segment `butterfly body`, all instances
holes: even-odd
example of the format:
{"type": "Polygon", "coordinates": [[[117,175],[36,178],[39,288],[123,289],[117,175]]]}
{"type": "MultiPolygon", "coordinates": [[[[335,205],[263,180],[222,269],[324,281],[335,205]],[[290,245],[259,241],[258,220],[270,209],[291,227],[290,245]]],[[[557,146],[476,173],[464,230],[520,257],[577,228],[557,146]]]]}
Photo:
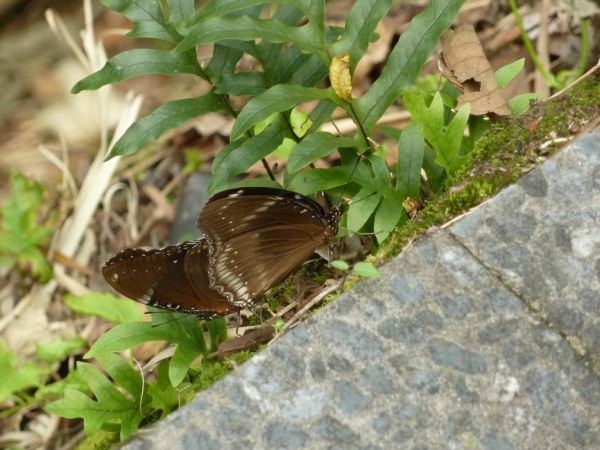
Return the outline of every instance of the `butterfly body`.
{"type": "Polygon", "coordinates": [[[198,226],[205,234],[205,240],[188,242],[158,250],[147,251],[130,249],[120,253],[107,262],[103,269],[104,277],[116,290],[135,300],[161,308],[193,313],[202,318],[224,315],[255,304],[267,291],[281,282],[300,267],[316,249],[329,242],[337,233],[340,211],[337,206],[326,212],[317,202],[294,192],[269,188],[241,188],[224,191],[212,197],[199,215],[198,226]],[[143,275],[136,279],[134,273],[143,275]]]}

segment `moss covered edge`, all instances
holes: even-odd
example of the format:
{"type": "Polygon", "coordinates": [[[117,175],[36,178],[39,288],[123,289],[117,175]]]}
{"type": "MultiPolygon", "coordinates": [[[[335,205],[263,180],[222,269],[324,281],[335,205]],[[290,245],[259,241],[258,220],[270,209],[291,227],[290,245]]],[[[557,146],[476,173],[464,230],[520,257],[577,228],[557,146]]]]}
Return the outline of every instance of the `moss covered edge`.
{"type": "Polygon", "coordinates": [[[501,119],[493,123],[488,131],[476,144],[469,164],[455,178],[453,185],[445,192],[432,197],[413,220],[406,222],[395,230],[386,244],[370,259],[377,264],[385,262],[400,253],[407,244],[433,227],[437,227],[470,210],[512,183],[547,159],[573,140],[590,124],[595,124],[600,116],[600,74],[596,74],[572,88],[557,98],[546,102],[536,102],[530,110],[518,117],[501,119]]]}

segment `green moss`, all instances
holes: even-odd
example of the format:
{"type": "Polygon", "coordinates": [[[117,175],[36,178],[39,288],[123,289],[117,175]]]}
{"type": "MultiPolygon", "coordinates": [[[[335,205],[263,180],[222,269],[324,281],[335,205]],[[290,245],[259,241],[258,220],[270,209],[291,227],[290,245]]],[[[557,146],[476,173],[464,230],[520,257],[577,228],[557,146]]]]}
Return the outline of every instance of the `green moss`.
{"type": "Polygon", "coordinates": [[[102,430],[99,430],[84,438],[75,448],[75,450],[106,450],[113,447],[117,443],[119,442],[119,434],[114,432],[110,432],[102,430]]]}
{"type": "Polygon", "coordinates": [[[297,290],[293,282],[293,278],[288,278],[284,283],[284,284],[277,288],[271,290],[266,294],[265,299],[271,311],[276,311],[282,304],[282,300],[288,299],[293,299],[297,294],[297,290]]]}
{"type": "Polygon", "coordinates": [[[205,389],[210,386],[215,382],[222,378],[231,371],[231,366],[225,361],[205,360],[199,367],[190,369],[191,382],[192,386],[191,391],[195,393],[205,389]]]}

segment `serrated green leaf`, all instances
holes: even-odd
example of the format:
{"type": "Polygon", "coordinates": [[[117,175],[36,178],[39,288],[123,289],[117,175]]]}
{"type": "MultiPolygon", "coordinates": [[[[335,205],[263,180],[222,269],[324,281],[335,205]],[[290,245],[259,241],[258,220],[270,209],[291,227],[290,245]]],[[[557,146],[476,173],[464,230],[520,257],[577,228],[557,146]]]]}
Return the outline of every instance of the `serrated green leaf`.
{"type": "Polygon", "coordinates": [[[384,134],[389,138],[397,141],[399,140],[402,133],[402,129],[397,128],[383,125],[377,125],[377,129],[384,134]]]}
{"type": "Polygon", "coordinates": [[[201,22],[212,17],[221,17],[256,6],[268,3],[268,0],[209,0],[204,4],[198,7],[198,8],[189,21],[191,25],[201,22]]]}
{"type": "Polygon", "coordinates": [[[177,42],[181,37],[176,31],[174,27],[167,23],[164,17],[160,1],[152,0],[101,0],[104,5],[113,10],[121,13],[134,23],[134,29],[127,36],[140,38],[142,37],[160,39],[172,42],[177,42]]]}
{"type": "Polygon", "coordinates": [[[110,423],[120,422],[120,436],[123,440],[136,431],[143,417],[139,402],[136,398],[130,399],[121,393],[115,385],[92,364],[78,362],[77,369],[88,384],[97,400],[95,401],[78,391],[69,389],[66,390],[64,399],[51,403],[45,407],[46,412],[68,418],[83,418],[85,430],[88,434],[94,432],[104,425],[110,423]]]}
{"type": "Polygon", "coordinates": [[[209,187],[209,192],[211,195],[225,188],[229,180],[235,175],[244,172],[252,165],[276,149],[281,143],[285,137],[289,137],[290,133],[288,128],[281,118],[277,118],[264,130],[259,134],[245,140],[241,140],[233,141],[222,149],[213,162],[213,175],[209,187]]]}
{"type": "Polygon", "coordinates": [[[376,279],[380,277],[380,273],[377,268],[370,263],[364,262],[359,262],[354,265],[353,270],[353,274],[363,277],[374,278],[376,279]]]}
{"type": "Polygon", "coordinates": [[[35,391],[35,399],[43,402],[64,396],[64,392],[68,389],[76,390],[85,394],[90,392],[88,385],[77,370],[71,370],[66,377],[56,382],[49,384],[45,384],[35,391]]]}
{"type": "Polygon", "coordinates": [[[382,194],[389,195],[393,195],[396,193],[391,190],[391,175],[385,160],[386,148],[385,144],[379,147],[381,148],[375,153],[373,153],[365,157],[369,164],[373,173],[374,177],[371,181],[375,183],[377,187],[377,191],[382,194]]]}
{"type": "MultiPolygon", "coordinates": [[[[231,46],[235,43],[233,41],[229,41],[227,46],[225,42],[215,43],[212,57],[204,70],[214,84],[218,85],[222,76],[230,74],[234,72],[236,66],[244,51],[236,46],[231,46]]],[[[248,43],[239,43],[243,45],[248,45],[248,43]]]]}
{"type": "Polygon", "coordinates": [[[385,241],[391,232],[398,224],[402,219],[406,217],[403,205],[392,198],[384,197],[375,215],[373,228],[378,244],[380,244],[385,241]]]}
{"type": "Polygon", "coordinates": [[[250,128],[273,114],[286,111],[296,106],[300,103],[316,100],[327,100],[335,102],[336,98],[331,89],[322,89],[306,87],[294,85],[276,85],[266,91],[262,94],[250,100],[244,107],[238,116],[231,132],[231,140],[237,140],[250,128]]]}
{"type": "Polygon", "coordinates": [[[201,352],[189,345],[179,344],[176,349],[171,359],[169,367],[169,378],[173,386],[176,387],[184,380],[192,363],[201,353],[201,352]]]}
{"type": "Polygon", "coordinates": [[[85,339],[78,337],[67,339],[63,339],[56,336],[45,342],[35,342],[36,354],[39,359],[49,364],[62,361],[69,355],[85,347],[86,343],[85,339]]]}
{"type": "Polygon", "coordinates": [[[202,76],[202,72],[197,63],[195,51],[181,53],[177,52],[152,49],[135,49],[120,53],[107,61],[101,69],[82,79],[73,86],[71,93],[77,93],[84,90],[95,90],[107,84],[111,84],[146,74],[160,74],[172,76],[182,73],[187,73],[202,76]]]}
{"type": "Polygon", "coordinates": [[[423,136],[417,123],[411,121],[403,130],[399,140],[397,165],[396,174],[396,188],[402,197],[418,198],[420,193],[420,176],[423,163],[425,145],[423,136]]]}
{"type": "Polygon", "coordinates": [[[336,105],[328,101],[319,101],[316,107],[312,110],[308,116],[312,123],[306,134],[310,134],[318,130],[331,116],[336,107],[336,105]]]}
{"type": "Polygon", "coordinates": [[[172,313],[153,314],[153,323],[145,322],[133,322],[121,324],[116,326],[100,337],[84,357],[86,358],[97,357],[106,353],[120,351],[134,347],[142,343],[152,341],[165,341],[177,344],[176,353],[178,357],[171,360],[171,364],[175,364],[173,369],[169,369],[171,380],[174,386],[179,384],[187,372],[192,361],[201,354],[208,354],[203,334],[196,317],[187,315],[172,313]]]}
{"type": "Polygon", "coordinates": [[[282,189],[282,185],[276,181],[265,176],[263,177],[257,177],[249,179],[245,179],[235,182],[228,183],[228,188],[249,187],[270,187],[278,189],[282,189]]]}
{"type": "Polygon", "coordinates": [[[270,44],[268,54],[262,42],[260,46],[261,54],[260,60],[264,68],[268,68],[269,78],[271,81],[271,85],[282,84],[286,84],[308,86],[313,86],[319,81],[325,78],[328,72],[327,67],[319,57],[310,54],[302,53],[296,45],[291,45],[285,48],[281,49],[281,44],[270,44]]]}
{"type": "Polygon", "coordinates": [[[52,269],[45,255],[37,248],[30,247],[22,250],[18,256],[17,261],[19,262],[19,266],[23,268],[27,268],[31,271],[32,275],[41,282],[44,283],[50,280],[52,276],[52,269]]]}
{"type": "Polygon", "coordinates": [[[210,345],[209,352],[211,353],[217,351],[218,345],[223,342],[225,342],[228,338],[227,324],[225,318],[221,317],[205,322],[209,333],[210,339],[210,345]]]}
{"type": "MultiPolygon", "coordinates": [[[[272,42],[267,40],[263,40],[256,45],[256,55],[254,55],[260,62],[271,85],[279,84],[288,80],[283,80],[283,75],[281,71],[286,69],[282,67],[282,59],[289,59],[288,49],[294,52],[299,48],[294,45],[284,46],[284,43],[272,42]]],[[[296,26],[304,16],[303,12],[294,6],[287,4],[282,4],[271,18],[291,26],[296,26]]]]}
{"type": "Polygon", "coordinates": [[[223,94],[239,96],[243,95],[256,96],[264,92],[268,87],[263,72],[242,72],[230,74],[225,74],[220,77],[217,85],[215,91],[218,94],[223,94]]]}
{"type": "Polygon", "coordinates": [[[460,108],[449,123],[445,134],[446,138],[446,146],[444,147],[447,153],[444,155],[444,159],[450,162],[450,176],[465,162],[465,157],[461,153],[461,145],[469,117],[470,105],[467,103],[460,108]]]}
{"type": "MultiPolygon", "coordinates": [[[[324,30],[325,0],[287,0],[292,4],[305,13],[305,14],[309,20],[314,26],[316,30],[324,30]]],[[[315,40],[317,37],[315,35],[315,40]]]]}
{"type": "Polygon", "coordinates": [[[513,62],[504,66],[496,71],[494,75],[500,89],[502,89],[508,85],[522,70],[524,68],[525,60],[523,57],[513,62]]]}
{"type": "Polygon", "coordinates": [[[353,101],[354,108],[358,115],[364,128],[369,132],[380,117],[402,92],[414,83],[420,69],[435,49],[440,36],[453,22],[464,0],[433,0],[425,10],[412,19],[408,27],[401,35],[399,40],[388,58],[380,76],[363,96],[353,101]]]}
{"type": "Polygon", "coordinates": [[[364,54],[370,42],[376,27],[382,18],[385,16],[391,5],[391,0],[358,0],[354,4],[348,15],[345,28],[341,38],[333,44],[331,54],[338,55],[348,52],[350,53],[351,68],[353,71],[359,60],[364,54]]]}
{"type": "Polygon", "coordinates": [[[296,84],[304,86],[313,86],[326,77],[328,72],[327,67],[322,61],[321,59],[314,55],[311,55],[299,69],[293,73],[291,77],[285,81],[289,84],[296,84]]]}
{"type": "Polygon", "coordinates": [[[135,399],[139,400],[143,393],[143,380],[141,374],[119,356],[113,353],[105,353],[96,356],[96,358],[114,381],[125,389],[135,399]]]}
{"type": "MultiPolygon", "coordinates": [[[[310,127],[310,122],[308,113],[298,108],[294,108],[290,113],[289,117],[289,121],[294,131],[294,135],[301,137],[305,136],[307,131],[310,127]]],[[[292,147],[296,145],[296,141],[292,140],[292,144],[290,150],[286,156],[288,158],[291,151],[292,147]]]]}
{"type": "Polygon", "coordinates": [[[151,400],[149,407],[155,410],[161,410],[161,418],[164,418],[167,414],[178,406],[179,402],[179,396],[177,390],[172,385],[169,379],[169,365],[167,361],[163,361],[156,371],[156,382],[147,385],[151,400]]]}
{"type": "Polygon", "coordinates": [[[128,408],[127,407],[129,400],[97,367],[92,364],[83,362],[77,362],[77,368],[96,397],[99,403],[103,403],[105,407],[113,410],[117,410],[122,407],[128,408]]]}
{"type": "Polygon", "coordinates": [[[194,12],[194,0],[168,0],[167,4],[169,9],[169,22],[176,22],[184,20],[188,20],[194,12]]]}
{"type": "Polygon", "coordinates": [[[64,398],[49,404],[44,407],[44,411],[51,414],[69,419],[82,418],[84,421],[84,426],[86,433],[90,434],[100,429],[102,425],[112,419],[119,419],[119,414],[112,411],[104,411],[99,408],[96,402],[84,394],[77,390],[67,388],[64,392],[64,398]]]}
{"type": "Polygon", "coordinates": [[[435,162],[444,168],[450,176],[465,162],[460,150],[469,112],[468,104],[463,106],[452,119],[446,130],[444,128],[444,108],[440,93],[436,93],[429,107],[426,106],[422,96],[408,91],[403,96],[405,105],[410,112],[414,121],[419,124],[424,137],[435,150],[436,154],[435,162]]]}
{"type": "Polygon", "coordinates": [[[149,39],[155,39],[165,41],[171,44],[177,42],[177,40],[172,34],[165,30],[165,27],[153,21],[142,21],[134,24],[134,28],[125,35],[129,38],[136,39],[140,39],[144,38],[149,39]]]}
{"type": "Polygon", "coordinates": [[[41,185],[24,177],[15,171],[11,173],[11,184],[12,190],[11,195],[0,208],[0,264],[11,267],[17,264],[23,270],[30,272],[42,283],[47,282],[51,277],[52,273],[50,265],[44,255],[40,252],[39,247],[46,245],[53,231],[51,223],[42,225],[37,223],[37,215],[43,200],[43,189],[41,185]]]}
{"type": "Polygon", "coordinates": [[[430,147],[426,144],[424,153],[423,164],[423,169],[425,170],[427,177],[427,182],[434,192],[440,192],[444,186],[444,182],[446,178],[446,172],[444,168],[439,165],[435,162],[436,156],[436,152],[430,147]]]}
{"type": "Polygon", "coordinates": [[[173,337],[167,327],[154,327],[152,323],[148,322],[128,322],[117,325],[101,336],[84,356],[86,358],[91,358],[104,353],[111,352],[117,352],[132,348],[145,342],[160,340],[166,340],[170,341],[173,337]]]}
{"type": "Polygon", "coordinates": [[[314,29],[310,23],[299,27],[289,25],[274,19],[260,19],[244,15],[236,17],[213,17],[203,21],[191,27],[188,34],[176,47],[176,51],[185,51],[199,45],[227,39],[241,40],[264,39],[270,42],[293,43],[305,52],[319,55],[324,61],[328,60],[324,49],[314,41],[314,29]]]}
{"type": "MultiPolygon", "coordinates": [[[[340,153],[344,162],[343,165],[326,169],[306,169],[296,174],[287,181],[288,189],[294,191],[307,195],[312,194],[321,190],[326,190],[351,183],[355,183],[374,192],[379,190],[380,188],[371,166],[371,162],[362,159],[356,166],[356,151],[349,148],[347,154],[353,155],[353,158],[346,160],[344,149],[340,148],[340,153]]],[[[397,193],[387,186],[384,193],[393,197],[397,197],[397,193]]]]}
{"type": "Polygon", "coordinates": [[[79,297],[69,293],[65,294],[65,302],[71,309],[79,314],[97,316],[114,323],[123,323],[143,320],[143,315],[137,302],[123,298],[118,298],[111,294],[107,293],[90,293],[79,297]]]}
{"type": "Polygon", "coordinates": [[[351,147],[355,145],[354,139],[349,137],[336,136],[326,132],[316,132],[309,135],[297,144],[293,149],[287,164],[287,172],[293,173],[315,161],[328,155],[336,149],[340,147],[351,147]]]}
{"type": "Polygon", "coordinates": [[[348,209],[347,216],[347,226],[350,231],[359,231],[369,219],[376,209],[381,199],[381,195],[370,189],[363,187],[354,197],[348,209]]]}
{"type": "Polygon", "coordinates": [[[287,187],[289,190],[300,193],[304,195],[309,195],[319,191],[329,189],[346,184],[348,180],[349,175],[347,170],[343,168],[334,167],[327,169],[308,169],[301,172],[292,178],[287,187]]]}
{"type": "Polygon", "coordinates": [[[44,368],[38,367],[30,363],[26,363],[18,366],[16,360],[16,355],[6,348],[0,340],[0,374],[2,374],[2,383],[0,383],[0,403],[7,399],[13,394],[23,390],[29,387],[40,386],[44,377],[48,375],[48,370],[44,368]]]}
{"type": "Polygon", "coordinates": [[[163,133],[168,130],[179,126],[188,120],[206,113],[218,111],[222,109],[222,104],[218,96],[212,91],[209,92],[200,97],[171,101],[160,106],[149,115],[137,121],[129,127],[122,137],[117,142],[110,153],[109,158],[116,156],[130,154],[137,152],[146,145],[152,143],[163,133]]]}
{"type": "Polygon", "coordinates": [[[513,117],[519,116],[521,114],[527,111],[531,106],[530,101],[540,99],[543,95],[536,93],[524,93],[526,94],[521,94],[514,97],[509,100],[508,103],[509,108],[513,117]]]}
{"type": "Polygon", "coordinates": [[[347,262],[342,260],[334,260],[330,262],[330,265],[335,268],[342,271],[347,271],[349,268],[349,266],[347,262]]]}
{"type": "Polygon", "coordinates": [[[164,19],[160,3],[153,0],[100,0],[107,7],[122,14],[135,23],[141,21],[154,21],[158,23],[164,19]]]}

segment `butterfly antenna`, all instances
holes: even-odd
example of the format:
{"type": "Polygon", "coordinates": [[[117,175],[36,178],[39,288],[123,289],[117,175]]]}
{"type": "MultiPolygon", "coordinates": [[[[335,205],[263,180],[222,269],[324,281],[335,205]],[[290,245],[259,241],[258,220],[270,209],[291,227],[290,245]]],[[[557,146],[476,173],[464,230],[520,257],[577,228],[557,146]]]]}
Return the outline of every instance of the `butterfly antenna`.
{"type": "MultiPolygon", "coordinates": [[[[170,320],[157,324],[152,324],[152,328],[158,327],[164,325],[180,320],[182,320],[187,317],[192,315],[194,314],[188,313],[178,313],[181,314],[181,315],[174,318],[170,320]]],[[[170,311],[146,311],[146,314],[174,314],[170,311]]]]}
{"type": "Polygon", "coordinates": [[[239,329],[241,325],[241,312],[239,309],[236,314],[236,324],[235,333],[237,337],[241,336],[239,333],[239,329]]]}
{"type": "Polygon", "coordinates": [[[339,226],[339,228],[347,231],[350,233],[361,236],[374,236],[378,234],[384,233],[384,231],[383,230],[374,232],[361,232],[350,230],[349,228],[341,226],[339,226]]]}
{"type": "Polygon", "coordinates": [[[373,195],[374,195],[378,192],[375,191],[367,195],[360,199],[356,200],[353,199],[351,202],[353,204],[355,204],[364,200],[365,200],[373,195]]]}

